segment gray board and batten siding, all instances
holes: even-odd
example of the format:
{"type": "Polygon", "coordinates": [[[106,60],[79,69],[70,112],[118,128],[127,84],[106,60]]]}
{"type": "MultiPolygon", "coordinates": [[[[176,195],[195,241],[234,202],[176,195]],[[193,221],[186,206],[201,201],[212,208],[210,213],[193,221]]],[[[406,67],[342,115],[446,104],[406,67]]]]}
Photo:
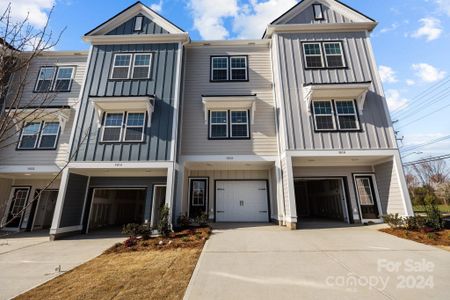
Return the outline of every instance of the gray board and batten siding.
{"type": "Polygon", "coordinates": [[[142,30],[138,31],[134,30],[135,23],[135,19],[134,17],[107,33],[107,35],[117,35],[140,34],[168,34],[169,32],[147,18],[145,17],[141,14],[137,15],[143,17],[142,28],[142,30]]]}
{"type": "Polygon", "coordinates": [[[281,91],[285,109],[285,116],[284,121],[287,132],[287,150],[317,150],[352,149],[389,149],[396,148],[396,144],[393,140],[392,129],[385,109],[381,90],[374,84],[376,80],[374,67],[371,62],[370,51],[372,51],[366,32],[341,32],[337,33],[281,33],[276,36],[279,47],[278,59],[280,63],[281,91]],[[361,123],[361,130],[357,132],[315,132],[312,118],[303,95],[304,86],[311,84],[350,84],[359,82],[372,82],[363,107],[363,114],[359,116],[361,123]],[[338,69],[305,69],[303,54],[302,43],[314,41],[342,41],[346,67],[338,69]]]}
{"type": "Polygon", "coordinates": [[[80,108],[75,137],[71,153],[75,155],[74,161],[153,161],[170,160],[170,152],[172,140],[172,129],[174,118],[174,103],[176,87],[176,74],[179,48],[178,43],[161,43],[157,44],[93,45],[87,78],[80,108]],[[122,97],[145,96],[155,96],[155,105],[150,127],[145,128],[144,141],[139,143],[101,143],[101,129],[97,120],[97,113],[91,101],[92,97],[122,97]],[[114,53],[125,53],[137,53],[148,52],[152,53],[151,78],[143,80],[109,80],[114,53]]]}

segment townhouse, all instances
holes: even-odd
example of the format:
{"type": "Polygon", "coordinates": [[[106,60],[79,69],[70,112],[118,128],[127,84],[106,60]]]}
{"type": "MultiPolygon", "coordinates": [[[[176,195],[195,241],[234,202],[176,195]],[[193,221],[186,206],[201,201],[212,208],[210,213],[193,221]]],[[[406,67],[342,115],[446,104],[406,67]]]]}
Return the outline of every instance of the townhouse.
{"type": "MultiPolygon", "coordinates": [[[[51,198],[56,200],[50,233],[53,238],[109,226],[145,222],[157,227],[161,206],[168,205],[173,224],[182,215],[194,218],[204,215],[214,222],[274,222],[293,229],[300,228],[303,220],[323,218],[349,223],[382,222],[381,216],[386,213],[413,214],[394,133],[371,45],[370,34],[377,24],[374,20],[336,0],[304,0],[269,25],[260,40],[202,41],[192,42],[187,33],[140,2],[131,6],[87,33],[83,39],[91,45],[88,55],[81,55],[74,82],[79,83],[70,93],[78,93],[75,113],[72,109],[55,150],[48,152],[12,148],[0,151],[1,163],[1,188],[10,195],[4,202],[26,204],[25,194],[39,189],[40,179],[61,170],[51,198]],[[45,166],[36,166],[36,155],[42,156],[40,160],[45,166]],[[65,166],[57,165],[60,159],[69,163],[65,166]]],[[[31,204],[15,228],[30,229],[29,220],[33,209],[31,204]]],[[[26,123],[18,142],[19,147],[28,130],[26,123]]],[[[54,52],[43,56],[56,57],[63,54],[54,52]]],[[[71,107],[66,93],[66,103],[60,104],[71,107]]],[[[46,128],[44,119],[40,128],[46,128]]],[[[75,62],[75,55],[68,55],[75,62]]]]}

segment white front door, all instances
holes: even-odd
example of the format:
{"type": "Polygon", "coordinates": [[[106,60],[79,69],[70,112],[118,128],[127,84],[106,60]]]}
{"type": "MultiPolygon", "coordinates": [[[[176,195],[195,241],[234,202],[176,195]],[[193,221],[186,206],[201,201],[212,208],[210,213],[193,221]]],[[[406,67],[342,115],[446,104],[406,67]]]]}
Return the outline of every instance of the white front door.
{"type": "Polygon", "coordinates": [[[267,185],[266,181],[216,181],[216,222],[268,222],[269,218],[267,185]]]}

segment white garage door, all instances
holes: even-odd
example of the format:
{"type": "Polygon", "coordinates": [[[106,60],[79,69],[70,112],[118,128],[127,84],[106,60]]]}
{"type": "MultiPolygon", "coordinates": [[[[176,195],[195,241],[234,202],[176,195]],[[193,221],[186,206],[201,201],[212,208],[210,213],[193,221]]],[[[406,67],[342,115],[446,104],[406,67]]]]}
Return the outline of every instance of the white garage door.
{"type": "Polygon", "coordinates": [[[268,222],[268,210],[267,187],[266,181],[216,181],[216,222],[268,222]]]}

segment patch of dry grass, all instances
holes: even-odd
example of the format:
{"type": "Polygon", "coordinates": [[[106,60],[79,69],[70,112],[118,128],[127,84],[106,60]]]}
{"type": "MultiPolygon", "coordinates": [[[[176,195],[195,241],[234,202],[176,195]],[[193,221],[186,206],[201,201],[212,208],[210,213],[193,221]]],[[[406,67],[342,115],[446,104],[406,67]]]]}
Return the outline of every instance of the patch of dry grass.
{"type": "Polygon", "coordinates": [[[157,247],[154,241],[142,241],[146,245],[130,248],[128,252],[122,247],[115,246],[100,256],[16,298],[17,299],[143,299],[182,299],[201,252],[206,239],[199,239],[195,232],[193,237],[179,236],[173,237],[170,246],[157,247]]]}
{"type": "Polygon", "coordinates": [[[385,229],[381,229],[380,231],[402,238],[407,239],[421,243],[436,246],[440,246],[445,249],[450,247],[450,230],[444,230],[437,232],[427,233],[419,231],[411,231],[403,229],[396,229],[389,228],[385,229]]]}

